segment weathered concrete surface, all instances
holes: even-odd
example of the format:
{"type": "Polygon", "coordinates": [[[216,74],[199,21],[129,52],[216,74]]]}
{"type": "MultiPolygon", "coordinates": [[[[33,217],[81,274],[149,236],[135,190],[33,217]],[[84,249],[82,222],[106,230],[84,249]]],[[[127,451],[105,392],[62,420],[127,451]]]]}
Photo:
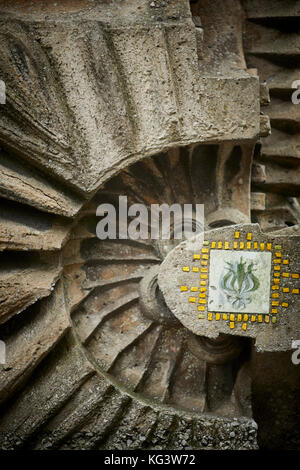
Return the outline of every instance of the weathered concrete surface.
{"type": "Polygon", "coordinates": [[[113,174],[133,162],[169,148],[199,142],[217,142],[229,140],[251,140],[259,136],[259,80],[245,71],[242,66],[211,73],[198,70],[197,35],[187,0],[165,2],[144,0],[137,3],[131,1],[122,6],[114,2],[96,3],[73,14],[71,2],[66,5],[66,15],[61,14],[61,10],[40,11],[8,8],[6,1],[0,5],[2,20],[0,25],[2,62],[0,76],[7,84],[7,104],[1,109],[0,140],[6,148],[84,192],[91,192],[113,174]]]}
{"type": "Polygon", "coordinates": [[[42,360],[55,346],[59,342],[70,326],[70,324],[65,304],[62,284],[60,281],[51,296],[43,301],[40,305],[31,315],[28,312],[28,321],[11,336],[6,337],[2,335],[2,340],[5,340],[6,348],[6,360],[5,365],[0,365],[0,404],[12,396],[25,382],[42,360]]]}
{"type": "Polygon", "coordinates": [[[6,201],[5,206],[0,208],[0,252],[5,250],[38,251],[55,251],[60,250],[68,238],[72,222],[58,217],[47,214],[42,214],[34,209],[11,203],[6,201]]]}
{"type": "Polygon", "coordinates": [[[41,366],[41,373],[32,377],[20,395],[14,401],[13,405],[3,413],[0,426],[0,449],[159,449],[256,449],[257,424],[251,419],[243,418],[222,418],[211,416],[182,413],[163,406],[158,406],[140,401],[137,396],[127,394],[115,388],[109,380],[95,373],[74,342],[70,334],[61,343],[48,358],[48,364],[41,366]]]}
{"type": "Polygon", "coordinates": [[[44,264],[35,263],[26,267],[20,265],[16,268],[2,266],[0,274],[0,300],[1,304],[0,323],[4,323],[11,317],[21,312],[26,308],[34,303],[38,300],[49,295],[54,288],[55,283],[59,278],[61,274],[61,268],[58,266],[48,266],[44,264]]]}
{"type": "Polygon", "coordinates": [[[300,405],[299,401],[300,387],[300,366],[292,363],[291,356],[291,350],[286,352],[260,353],[254,352],[252,366],[252,388],[253,412],[254,418],[258,425],[258,441],[260,448],[271,450],[295,450],[300,448],[300,436],[299,421],[300,405]]]}
{"type": "Polygon", "coordinates": [[[93,368],[89,364],[78,349],[68,342],[63,341],[53,353],[48,365],[44,370],[44,374],[41,378],[39,374],[33,375],[22,391],[17,397],[13,406],[6,410],[2,417],[0,427],[1,445],[6,447],[6,443],[11,437],[13,447],[17,447],[21,445],[43,424],[72,396],[86,380],[94,374],[93,368]],[[68,354],[58,354],[63,351],[68,354]]]}
{"type": "Polygon", "coordinates": [[[37,172],[30,169],[17,160],[13,159],[2,151],[0,151],[0,195],[9,199],[22,203],[30,205],[42,211],[57,214],[62,216],[71,217],[77,214],[83,202],[79,197],[71,193],[61,186],[52,182],[50,178],[46,178],[37,172]]]}
{"type": "Polygon", "coordinates": [[[179,245],[171,251],[162,263],[158,277],[158,283],[168,306],[175,316],[190,330],[195,334],[215,338],[221,333],[255,338],[255,346],[258,351],[283,351],[292,349],[292,341],[300,337],[299,306],[300,272],[299,259],[299,236],[288,237],[260,232],[259,225],[237,225],[210,231],[200,235],[179,245]],[[220,254],[219,259],[215,257],[216,252],[220,254]]]}

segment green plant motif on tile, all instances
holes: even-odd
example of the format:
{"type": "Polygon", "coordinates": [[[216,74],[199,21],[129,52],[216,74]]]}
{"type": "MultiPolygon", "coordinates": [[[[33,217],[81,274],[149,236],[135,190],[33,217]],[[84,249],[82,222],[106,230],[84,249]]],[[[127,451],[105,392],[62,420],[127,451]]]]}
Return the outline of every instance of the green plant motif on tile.
{"type": "Polygon", "coordinates": [[[225,294],[227,299],[233,307],[238,309],[246,307],[252,300],[251,292],[252,293],[257,290],[260,284],[258,279],[254,274],[254,263],[245,261],[241,256],[240,260],[234,263],[226,262],[225,272],[222,276],[220,282],[221,287],[225,294]]]}

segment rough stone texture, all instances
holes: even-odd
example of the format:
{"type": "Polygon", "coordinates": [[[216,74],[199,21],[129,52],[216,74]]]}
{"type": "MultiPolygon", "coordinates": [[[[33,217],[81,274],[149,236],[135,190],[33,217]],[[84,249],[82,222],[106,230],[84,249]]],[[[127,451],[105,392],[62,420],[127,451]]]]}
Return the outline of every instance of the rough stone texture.
{"type": "Polygon", "coordinates": [[[43,215],[34,209],[29,208],[14,204],[10,202],[6,202],[5,207],[0,209],[0,251],[8,250],[31,251],[56,251],[62,248],[63,244],[67,241],[72,222],[47,214],[43,215]]]}
{"type": "Polygon", "coordinates": [[[59,345],[60,350],[65,347],[67,354],[59,354],[59,350],[52,353],[54,357],[50,358],[46,367],[44,366],[42,376],[40,371],[32,376],[30,380],[16,399],[14,406],[9,409],[2,418],[0,426],[0,434],[5,447],[6,436],[10,436],[12,440],[11,445],[15,447],[19,446],[31,436],[43,424],[76,392],[88,377],[94,373],[92,368],[82,356],[79,350],[68,343],[64,342],[59,345]]]}
{"type": "Polygon", "coordinates": [[[1,77],[7,84],[7,104],[1,117],[0,140],[9,149],[85,192],[91,192],[116,171],[137,160],[171,147],[199,142],[254,139],[259,135],[259,79],[236,66],[219,75],[199,72],[196,35],[196,28],[192,20],[187,0],[162,2],[151,8],[148,0],[142,0],[137,7],[132,1],[121,7],[114,2],[97,3],[77,13],[58,15],[55,11],[46,13],[12,10],[2,5],[1,44],[2,56],[1,77]]]}
{"type": "Polygon", "coordinates": [[[62,270],[58,268],[49,268],[49,266],[37,266],[24,269],[25,268],[3,270],[0,275],[1,282],[0,293],[1,310],[0,323],[7,321],[11,316],[20,312],[41,298],[48,296],[54,288],[54,286],[62,270]]]}
{"type": "Polygon", "coordinates": [[[1,151],[0,162],[0,195],[15,201],[31,205],[43,211],[71,217],[76,215],[83,202],[75,195],[54,184],[49,181],[49,176],[47,179],[42,177],[37,171],[30,170],[16,160],[14,161],[1,151]]]}
{"type": "Polygon", "coordinates": [[[292,364],[290,352],[279,352],[275,353],[255,353],[253,359],[253,374],[252,378],[253,402],[253,411],[255,420],[258,424],[259,429],[258,438],[259,446],[263,449],[277,450],[282,449],[299,449],[300,440],[299,417],[300,370],[299,365],[292,364]]]}
{"type": "Polygon", "coordinates": [[[69,358],[55,360],[55,356],[49,357],[49,365],[29,383],[30,389],[24,391],[19,400],[16,400],[11,411],[5,414],[0,426],[1,449],[29,448],[34,449],[159,449],[165,448],[184,449],[256,449],[256,438],[257,426],[253,420],[244,418],[224,419],[209,416],[185,415],[166,409],[147,405],[113,388],[105,379],[94,375],[74,345],[70,337],[59,349],[69,347],[69,358]]]}
{"type": "MultiPolygon", "coordinates": [[[[32,315],[23,326],[15,330],[13,336],[9,336],[6,342],[7,356],[5,365],[1,366],[0,383],[0,404],[15,393],[27,379],[42,360],[55,346],[60,340],[70,326],[66,312],[66,308],[64,302],[63,287],[60,281],[51,296],[41,303],[37,312],[34,311],[32,315]]],[[[3,340],[7,339],[3,336],[3,340]]]]}
{"type": "Polygon", "coordinates": [[[299,76],[299,2],[279,1],[274,2],[246,0],[244,4],[247,16],[244,48],[248,66],[255,69],[261,78],[268,86],[270,93],[270,103],[262,106],[262,111],[269,115],[272,131],[269,137],[261,139],[261,150],[256,155],[255,160],[264,165],[265,178],[257,182],[253,179],[253,190],[267,193],[265,212],[256,213],[254,221],[259,223],[264,231],[283,228],[288,225],[296,224],[299,212],[297,200],[293,200],[286,198],[292,196],[299,197],[299,113],[298,106],[292,104],[291,98],[292,92],[291,85],[299,76]]]}
{"type": "MultiPolygon", "coordinates": [[[[271,122],[272,132],[269,137],[261,139],[261,149],[256,154],[256,160],[265,165],[266,178],[274,184],[266,186],[263,181],[259,186],[259,191],[266,193],[264,210],[252,212],[253,221],[258,222],[263,230],[290,236],[299,232],[299,205],[298,191],[299,179],[299,130],[296,113],[299,106],[291,106],[291,84],[300,76],[299,59],[299,48],[293,46],[299,43],[299,22],[300,6],[299,1],[285,1],[245,0],[244,5],[249,19],[246,23],[245,52],[248,66],[256,68],[258,74],[269,86],[271,102],[267,108],[261,108],[268,114],[272,114],[271,122]],[[256,41],[260,43],[259,52],[255,53],[256,41]],[[291,186],[289,177],[296,183],[291,186]],[[279,164],[282,174],[279,180],[279,164]],[[271,33],[273,45],[269,42],[271,33]],[[290,57],[292,50],[297,53],[290,57]],[[296,197],[290,197],[292,192],[296,197]],[[277,174],[273,173],[274,167],[277,174]]],[[[299,366],[292,364],[290,351],[285,353],[257,353],[253,369],[253,412],[259,427],[258,440],[261,448],[274,449],[299,449],[299,426],[295,425],[299,415],[299,366]]],[[[253,183],[253,190],[258,191],[257,184],[253,183]]]]}

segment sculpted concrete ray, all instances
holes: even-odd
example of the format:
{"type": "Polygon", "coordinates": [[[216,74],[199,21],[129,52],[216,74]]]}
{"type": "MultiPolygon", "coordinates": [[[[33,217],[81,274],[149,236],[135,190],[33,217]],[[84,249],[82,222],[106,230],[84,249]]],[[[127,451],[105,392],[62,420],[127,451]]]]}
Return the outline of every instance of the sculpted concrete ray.
{"type": "Polygon", "coordinates": [[[144,0],[137,3],[128,2],[120,7],[116,2],[96,3],[88,8],[85,4],[79,12],[67,3],[65,15],[58,9],[45,4],[44,9],[33,5],[31,9],[14,10],[8,7],[6,2],[0,4],[1,19],[0,26],[2,61],[0,65],[0,74],[7,87],[7,102],[0,119],[0,141],[8,149],[78,189],[88,193],[94,190],[115,173],[134,161],[170,148],[200,142],[242,141],[256,139],[260,130],[259,105],[259,80],[241,67],[227,67],[223,72],[198,70],[198,50],[201,45],[197,39],[200,28],[193,23],[188,0],[152,3],[144,0]]]}

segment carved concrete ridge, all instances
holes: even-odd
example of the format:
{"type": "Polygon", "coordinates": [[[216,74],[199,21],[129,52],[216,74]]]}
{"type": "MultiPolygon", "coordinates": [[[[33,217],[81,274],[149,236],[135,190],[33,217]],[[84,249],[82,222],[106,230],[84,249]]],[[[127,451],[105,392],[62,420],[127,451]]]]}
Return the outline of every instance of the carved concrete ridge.
{"type": "Polygon", "coordinates": [[[199,142],[209,142],[255,140],[259,134],[259,81],[240,67],[228,68],[219,72],[198,70],[199,31],[193,22],[188,1],[155,2],[155,9],[149,0],[141,0],[137,8],[132,1],[121,8],[115,1],[88,7],[84,4],[81,10],[62,14],[54,8],[43,13],[34,7],[17,11],[5,4],[1,7],[1,55],[0,76],[6,83],[7,103],[1,110],[0,141],[17,154],[84,192],[91,192],[114,173],[137,160],[169,148],[199,142]]]}
{"type": "Polygon", "coordinates": [[[198,236],[194,239],[183,242],[171,251],[162,264],[158,276],[158,284],[170,309],[183,325],[197,335],[203,335],[210,338],[216,338],[222,333],[255,338],[255,346],[258,351],[283,351],[291,349],[293,339],[297,339],[300,335],[299,309],[300,275],[299,252],[300,237],[288,237],[262,233],[256,224],[233,226],[210,231],[198,236]]]}

